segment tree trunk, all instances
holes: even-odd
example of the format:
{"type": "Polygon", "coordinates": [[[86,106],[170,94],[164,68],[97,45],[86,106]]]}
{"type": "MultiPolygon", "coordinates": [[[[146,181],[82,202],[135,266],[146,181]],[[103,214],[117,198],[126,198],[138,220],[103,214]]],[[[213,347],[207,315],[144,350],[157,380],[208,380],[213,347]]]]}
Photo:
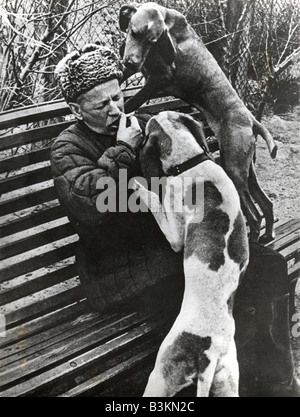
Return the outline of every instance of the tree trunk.
{"type": "Polygon", "coordinates": [[[237,27],[238,22],[240,18],[245,4],[245,0],[228,0],[227,3],[227,10],[226,25],[227,29],[230,33],[234,33],[237,27]]]}
{"type": "Polygon", "coordinates": [[[249,47],[251,39],[251,35],[250,31],[253,23],[255,8],[255,0],[228,0],[228,9],[226,23],[227,30],[232,34],[229,51],[229,57],[225,60],[228,64],[227,71],[227,75],[233,86],[241,98],[245,101],[247,100],[248,72],[250,57],[250,51],[249,47]]]}
{"type": "MultiPolygon", "coordinates": [[[[52,54],[47,60],[45,64],[44,70],[45,72],[43,76],[44,89],[43,98],[44,101],[49,101],[53,98],[53,94],[56,84],[54,78],[54,71],[56,66],[62,58],[66,55],[67,51],[67,46],[64,42],[63,45],[52,54]]],[[[66,11],[69,5],[69,0],[53,0],[51,10],[48,10],[51,14],[48,20],[48,28],[50,32],[55,25],[56,21],[61,17],[56,15],[60,15],[66,11]]],[[[64,38],[63,37],[66,32],[68,24],[68,22],[66,18],[60,26],[52,36],[50,40],[51,45],[53,50],[63,42],[64,38]],[[55,42],[54,37],[58,38],[55,42]]]]}

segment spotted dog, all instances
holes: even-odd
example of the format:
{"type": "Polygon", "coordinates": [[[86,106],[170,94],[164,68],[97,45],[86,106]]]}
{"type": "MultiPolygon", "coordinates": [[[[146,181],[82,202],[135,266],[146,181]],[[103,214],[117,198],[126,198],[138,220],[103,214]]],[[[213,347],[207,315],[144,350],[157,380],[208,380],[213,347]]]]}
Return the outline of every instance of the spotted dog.
{"type": "Polygon", "coordinates": [[[162,231],[175,251],[183,251],[184,259],[185,291],[180,312],[173,326],[160,347],[154,369],[151,374],[144,395],[145,397],[173,396],[184,388],[192,384],[197,383],[197,396],[206,398],[210,394],[217,396],[238,397],[239,372],[234,338],[235,326],[232,314],[233,298],[241,277],[248,264],[248,243],[245,222],[241,210],[238,194],[232,182],[222,169],[210,159],[201,125],[190,116],[174,112],[163,112],[149,121],[146,128],[146,143],[141,152],[140,158],[144,176],[150,184],[151,177],[168,176],[163,199],[136,180],[133,187],[140,198],[149,207],[162,231]],[[184,178],[194,179],[185,192],[192,194],[192,203],[184,204],[182,212],[174,212],[165,209],[174,201],[174,181],[182,184],[184,178]],[[199,180],[204,188],[204,211],[199,222],[197,207],[202,203],[195,191],[199,180]],[[172,178],[172,186],[169,185],[172,178]]]}

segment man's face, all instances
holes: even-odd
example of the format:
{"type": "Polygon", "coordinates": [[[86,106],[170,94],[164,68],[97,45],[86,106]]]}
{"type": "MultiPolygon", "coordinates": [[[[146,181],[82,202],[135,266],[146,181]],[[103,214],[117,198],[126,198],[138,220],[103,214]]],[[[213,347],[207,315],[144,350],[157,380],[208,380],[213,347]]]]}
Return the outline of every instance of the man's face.
{"type": "Polygon", "coordinates": [[[124,113],[124,98],[117,79],[113,79],[97,86],[88,92],[81,95],[77,102],[78,103],[70,103],[70,106],[73,112],[78,119],[83,120],[88,127],[95,132],[102,134],[111,136],[116,135],[118,129],[120,116],[123,111],[124,113]]]}

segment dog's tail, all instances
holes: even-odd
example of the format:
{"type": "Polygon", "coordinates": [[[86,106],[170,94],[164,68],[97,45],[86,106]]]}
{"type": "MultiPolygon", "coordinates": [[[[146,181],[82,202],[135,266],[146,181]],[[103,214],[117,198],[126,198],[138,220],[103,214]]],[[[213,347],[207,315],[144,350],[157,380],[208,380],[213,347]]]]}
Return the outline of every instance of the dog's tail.
{"type": "Polygon", "coordinates": [[[254,118],[253,119],[253,130],[255,135],[259,134],[266,142],[269,149],[270,154],[273,160],[276,157],[278,149],[277,145],[276,145],[272,136],[268,130],[267,128],[266,128],[259,122],[254,118]]]}

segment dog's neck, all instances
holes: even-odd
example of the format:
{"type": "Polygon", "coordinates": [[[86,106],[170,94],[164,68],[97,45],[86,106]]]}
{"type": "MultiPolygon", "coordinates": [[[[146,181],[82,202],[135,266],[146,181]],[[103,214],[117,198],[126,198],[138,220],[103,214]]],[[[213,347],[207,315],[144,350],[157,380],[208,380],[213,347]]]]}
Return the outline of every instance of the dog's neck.
{"type": "Polygon", "coordinates": [[[161,159],[162,167],[165,174],[173,167],[184,163],[188,161],[196,156],[201,155],[205,153],[199,144],[195,141],[190,141],[186,143],[183,139],[182,141],[172,141],[172,147],[171,154],[164,158],[164,151],[161,155],[161,159]]]}

